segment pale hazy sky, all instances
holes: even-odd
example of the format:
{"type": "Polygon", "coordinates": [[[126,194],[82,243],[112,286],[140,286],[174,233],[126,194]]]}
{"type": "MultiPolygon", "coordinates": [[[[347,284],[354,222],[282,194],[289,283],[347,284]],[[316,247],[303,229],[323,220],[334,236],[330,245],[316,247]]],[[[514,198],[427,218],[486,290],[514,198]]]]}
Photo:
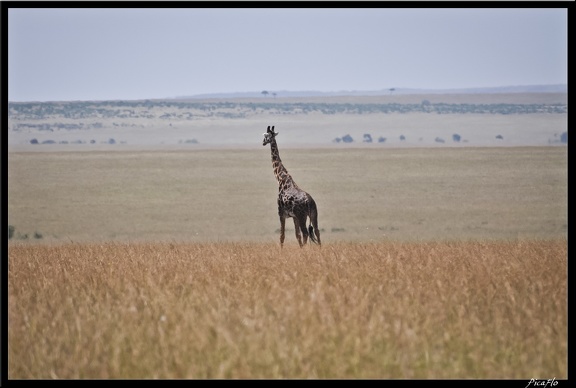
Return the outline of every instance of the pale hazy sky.
{"type": "Polygon", "coordinates": [[[502,9],[399,8],[247,9],[154,8],[146,9],[57,9],[9,8],[8,13],[8,101],[94,100],[163,98],[208,93],[257,91],[302,91],[378,90],[392,88],[418,88],[433,89],[567,83],[567,9],[502,9]]]}

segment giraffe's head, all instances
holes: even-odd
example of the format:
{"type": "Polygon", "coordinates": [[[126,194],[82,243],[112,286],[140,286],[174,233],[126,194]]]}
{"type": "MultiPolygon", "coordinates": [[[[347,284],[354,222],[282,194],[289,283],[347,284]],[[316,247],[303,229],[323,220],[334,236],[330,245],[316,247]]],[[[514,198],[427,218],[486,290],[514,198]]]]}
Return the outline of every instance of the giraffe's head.
{"type": "Polygon", "coordinates": [[[274,132],[274,126],[270,127],[269,125],[267,129],[267,130],[268,131],[263,134],[264,137],[263,142],[263,146],[265,146],[271,142],[275,136],[276,136],[280,133],[274,132]]]}

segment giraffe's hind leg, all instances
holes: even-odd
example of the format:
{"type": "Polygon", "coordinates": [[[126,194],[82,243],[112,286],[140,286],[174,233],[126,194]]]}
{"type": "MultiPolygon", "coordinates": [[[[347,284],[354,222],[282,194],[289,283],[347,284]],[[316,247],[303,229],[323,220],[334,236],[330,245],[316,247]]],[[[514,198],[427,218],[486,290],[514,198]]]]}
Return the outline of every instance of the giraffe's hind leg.
{"type": "MultiPolygon", "coordinates": [[[[301,237],[300,229],[300,224],[297,218],[295,217],[294,216],[293,221],[294,221],[295,233],[297,239],[300,247],[304,246],[303,245],[301,237]]],[[[304,245],[306,242],[306,235],[303,236],[305,236],[304,245]]]]}
{"type": "MultiPolygon", "coordinates": [[[[298,224],[302,232],[303,236],[303,245],[306,245],[308,238],[308,234],[309,236],[308,230],[306,226],[306,222],[307,216],[306,217],[305,215],[298,218],[298,224]]],[[[295,220],[295,225],[296,223],[296,218],[295,220]]]]}

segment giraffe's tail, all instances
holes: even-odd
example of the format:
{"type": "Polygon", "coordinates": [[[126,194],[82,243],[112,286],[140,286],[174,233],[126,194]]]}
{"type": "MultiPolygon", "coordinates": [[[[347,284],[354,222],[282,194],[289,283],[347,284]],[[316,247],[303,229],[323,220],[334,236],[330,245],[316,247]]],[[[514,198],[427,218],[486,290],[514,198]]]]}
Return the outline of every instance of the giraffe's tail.
{"type": "Polygon", "coordinates": [[[313,199],[310,197],[309,207],[309,211],[310,223],[308,228],[308,232],[310,240],[317,245],[321,245],[320,240],[320,232],[318,228],[318,213],[316,205],[313,199]]]}
{"type": "Polygon", "coordinates": [[[312,225],[309,225],[308,229],[309,233],[309,237],[311,241],[317,244],[318,244],[318,242],[315,237],[314,234],[314,230],[312,225]]]}

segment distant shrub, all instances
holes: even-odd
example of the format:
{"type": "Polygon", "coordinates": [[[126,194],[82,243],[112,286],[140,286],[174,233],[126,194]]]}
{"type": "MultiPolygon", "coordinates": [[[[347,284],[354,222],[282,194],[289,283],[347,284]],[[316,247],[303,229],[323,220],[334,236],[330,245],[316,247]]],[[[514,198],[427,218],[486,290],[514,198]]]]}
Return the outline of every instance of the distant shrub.
{"type": "Polygon", "coordinates": [[[353,142],[353,138],[348,134],[342,137],[342,141],[346,143],[350,143],[353,142]]]}
{"type": "Polygon", "coordinates": [[[496,139],[498,139],[502,140],[503,138],[503,136],[502,135],[498,135],[497,134],[496,139]]]}
{"type": "Polygon", "coordinates": [[[561,143],[565,143],[566,145],[567,141],[567,132],[563,132],[560,137],[560,139],[561,143]]]}
{"type": "Polygon", "coordinates": [[[184,144],[196,144],[199,142],[195,139],[188,139],[183,141],[184,144]]]}
{"type": "Polygon", "coordinates": [[[42,239],[43,237],[44,236],[40,233],[39,232],[35,232],[34,234],[34,238],[37,239],[42,239]]]}
{"type": "Polygon", "coordinates": [[[403,135],[402,135],[398,138],[402,141],[405,141],[406,139],[407,138],[403,135]]]}
{"type": "Polygon", "coordinates": [[[336,138],[331,141],[335,143],[339,143],[343,140],[339,137],[336,137],[336,138]]]}
{"type": "Polygon", "coordinates": [[[41,143],[43,144],[55,144],[57,143],[53,140],[46,140],[41,143]]]}
{"type": "Polygon", "coordinates": [[[454,142],[460,142],[461,138],[462,137],[458,134],[453,134],[452,138],[454,142]]]}
{"type": "Polygon", "coordinates": [[[441,143],[445,143],[444,139],[440,138],[441,137],[436,137],[435,140],[435,142],[441,143]]]}
{"type": "Polygon", "coordinates": [[[373,141],[371,135],[369,134],[364,134],[363,137],[363,142],[371,143],[373,141]]]}
{"type": "Polygon", "coordinates": [[[114,144],[116,143],[115,139],[111,138],[108,140],[108,144],[114,144]]]}
{"type": "Polygon", "coordinates": [[[382,137],[382,136],[378,138],[378,142],[381,143],[385,143],[387,139],[385,138],[387,137],[382,137]]]}
{"type": "Polygon", "coordinates": [[[13,225],[9,225],[8,228],[8,239],[11,239],[14,235],[15,231],[15,227],[13,225]]]}
{"type": "Polygon", "coordinates": [[[31,140],[30,139],[30,144],[39,144],[38,140],[35,138],[31,140]]]}

